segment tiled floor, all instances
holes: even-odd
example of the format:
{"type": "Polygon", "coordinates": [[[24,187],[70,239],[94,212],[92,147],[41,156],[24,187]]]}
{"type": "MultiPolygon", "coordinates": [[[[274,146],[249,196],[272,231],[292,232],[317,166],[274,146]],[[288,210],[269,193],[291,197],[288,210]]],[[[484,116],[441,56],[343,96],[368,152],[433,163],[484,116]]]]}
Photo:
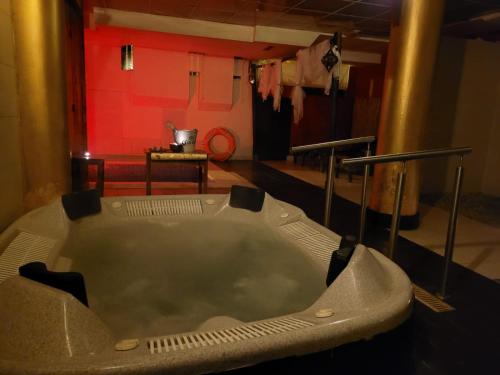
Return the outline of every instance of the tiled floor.
{"type": "MultiPolygon", "coordinates": [[[[493,280],[500,280],[500,228],[496,227],[459,215],[455,240],[454,261],[493,280]]],[[[401,236],[437,253],[443,255],[445,246],[449,212],[441,208],[420,204],[421,225],[415,230],[403,230],[399,232],[401,236]]],[[[289,161],[270,161],[265,164],[321,188],[325,185],[325,173],[307,166],[302,166],[289,161]]],[[[335,181],[336,194],[359,205],[361,193],[361,176],[353,176],[353,182],[349,183],[346,175],[342,174],[335,181]]],[[[335,211],[334,205],[331,210],[335,211]]]]}
{"type": "MultiPolygon", "coordinates": [[[[500,374],[500,318],[500,285],[454,262],[450,270],[448,302],[455,307],[455,311],[438,314],[416,301],[412,318],[396,330],[376,337],[369,341],[350,344],[330,351],[270,362],[244,369],[234,370],[234,374],[272,373],[295,374],[447,374],[500,374]]],[[[323,211],[323,189],[258,162],[236,161],[220,165],[225,169],[235,172],[277,198],[302,208],[309,217],[320,223],[323,211]]],[[[396,261],[407,273],[414,283],[434,293],[439,284],[442,258],[435,253],[405,238],[399,237],[396,261]]],[[[358,225],[359,204],[335,195],[333,204],[335,208],[332,214],[332,229],[340,234],[355,233],[358,225]]],[[[378,249],[383,249],[387,246],[388,234],[387,230],[368,225],[366,241],[369,246],[378,249]]],[[[353,198],[356,194],[352,187],[346,190],[353,198]]]]}

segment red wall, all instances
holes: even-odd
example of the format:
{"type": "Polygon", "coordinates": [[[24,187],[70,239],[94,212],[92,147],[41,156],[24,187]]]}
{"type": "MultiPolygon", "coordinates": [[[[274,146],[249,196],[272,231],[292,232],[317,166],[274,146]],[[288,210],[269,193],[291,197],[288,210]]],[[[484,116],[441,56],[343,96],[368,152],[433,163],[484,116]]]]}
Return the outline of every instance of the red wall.
{"type": "MultiPolygon", "coordinates": [[[[246,77],[246,61],[242,69],[242,79],[226,86],[225,97],[232,101],[229,106],[203,106],[198,97],[206,100],[207,90],[202,87],[200,95],[200,77],[189,77],[190,57],[185,51],[175,52],[175,35],[170,38],[168,34],[110,27],[99,27],[94,30],[85,29],[85,46],[88,150],[93,154],[133,154],[142,153],[144,149],[154,146],[167,146],[172,140],[171,131],[164,126],[167,120],[173,121],[177,128],[198,128],[198,145],[205,134],[213,127],[227,127],[235,135],[237,146],[235,157],[240,159],[251,158],[252,146],[251,88],[246,77]],[[134,71],[122,71],[120,65],[120,47],[125,44],[134,44],[134,71]]],[[[218,101],[221,93],[220,85],[213,85],[218,101]]],[[[233,71],[227,73],[232,77],[233,71]]],[[[206,57],[207,65],[210,58],[206,57]]]]}

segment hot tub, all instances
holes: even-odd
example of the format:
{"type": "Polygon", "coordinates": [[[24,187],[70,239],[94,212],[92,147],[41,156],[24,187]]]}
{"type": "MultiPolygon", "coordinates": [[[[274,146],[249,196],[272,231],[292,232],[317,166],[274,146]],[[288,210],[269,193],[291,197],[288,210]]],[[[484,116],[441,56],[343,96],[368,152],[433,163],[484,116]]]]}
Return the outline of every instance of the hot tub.
{"type": "Polygon", "coordinates": [[[376,251],[357,244],[348,264],[328,288],[325,282],[332,254],[339,246],[340,236],[309,220],[300,209],[275,199],[266,194],[261,211],[232,207],[229,195],[206,195],[103,198],[101,213],[72,221],[68,219],[59,201],[26,214],[7,229],[0,238],[0,374],[96,374],[205,373],[242,367],[269,360],[319,351],[373,336],[395,328],[409,316],[412,304],[412,287],[407,277],[399,267],[376,251]],[[18,267],[33,260],[45,263],[50,271],[78,271],[84,276],[88,300],[88,308],[72,295],[18,275],[18,267]]]}

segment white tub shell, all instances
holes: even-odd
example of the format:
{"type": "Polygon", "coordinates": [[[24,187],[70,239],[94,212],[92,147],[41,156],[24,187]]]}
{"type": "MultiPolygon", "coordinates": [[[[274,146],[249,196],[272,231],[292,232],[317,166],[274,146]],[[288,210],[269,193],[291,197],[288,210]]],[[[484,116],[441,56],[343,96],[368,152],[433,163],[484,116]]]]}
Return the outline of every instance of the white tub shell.
{"type": "MultiPolygon", "coordinates": [[[[107,374],[206,373],[247,366],[274,359],[320,351],[363,339],[391,330],[403,322],[410,315],[413,298],[412,286],[407,276],[399,267],[377,251],[358,245],[348,266],[314,303],[306,310],[283,316],[247,323],[225,317],[215,317],[202,324],[197,331],[165,336],[137,338],[137,347],[122,352],[115,349],[117,342],[109,330],[94,313],[69,294],[18,276],[17,269],[20,265],[36,260],[45,262],[50,270],[66,270],[69,261],[58,256],[72,228],[87,217],[71,223],[58,201],[24,215],[7,229],[0,237],[0,374],[107,374]],[[318,312],[326,309],[334,314],[328,317],[317,318],[318,312]]],[[[113,197],[102,199],[102,212],[96,217],[104,221],[175,221],[201,215],[229,220],[250,222],[254,220],[264,221],[288,240],[298,244],[305,254],[318,264],[326,275],[332,252],[338,248],[341,237],[307,218],[301,209],[266,196],[262,211],[257,213],[230,207],[228,195],[190,195],[185,196],[113,197]]]]}

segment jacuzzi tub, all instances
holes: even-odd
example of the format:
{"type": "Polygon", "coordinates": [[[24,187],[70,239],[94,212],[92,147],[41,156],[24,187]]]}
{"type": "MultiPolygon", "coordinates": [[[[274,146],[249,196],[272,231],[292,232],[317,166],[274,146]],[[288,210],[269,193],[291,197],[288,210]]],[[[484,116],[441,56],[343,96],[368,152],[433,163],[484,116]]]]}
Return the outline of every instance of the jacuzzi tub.
{"type": "Polygon", "coordinates": [[[266,195],[261,212],[231,207],[228,195],[192,195],[186,196],[124,197],[102,198],[102,213],[73,221],[68,220],[60,201],[30,212],[11,225],[0,238],[0,374],[100,374],[205,373],[246,366],[269,360],[319,351],[373,336],[395,328],[409,316],[412,304],[412,288],[409,280],[400,268],[376,251],[358,244],[348,265],[327,289],[325,281],[332,253],[338,248],[341,237],[311,221],[297,208],[266,195]],[[89,309],[68,293],[27,279],[17,275],[18,266],[33,261],[43,261],[51,271],[80,271],[85,278],[89,302],[89,309]]]}

